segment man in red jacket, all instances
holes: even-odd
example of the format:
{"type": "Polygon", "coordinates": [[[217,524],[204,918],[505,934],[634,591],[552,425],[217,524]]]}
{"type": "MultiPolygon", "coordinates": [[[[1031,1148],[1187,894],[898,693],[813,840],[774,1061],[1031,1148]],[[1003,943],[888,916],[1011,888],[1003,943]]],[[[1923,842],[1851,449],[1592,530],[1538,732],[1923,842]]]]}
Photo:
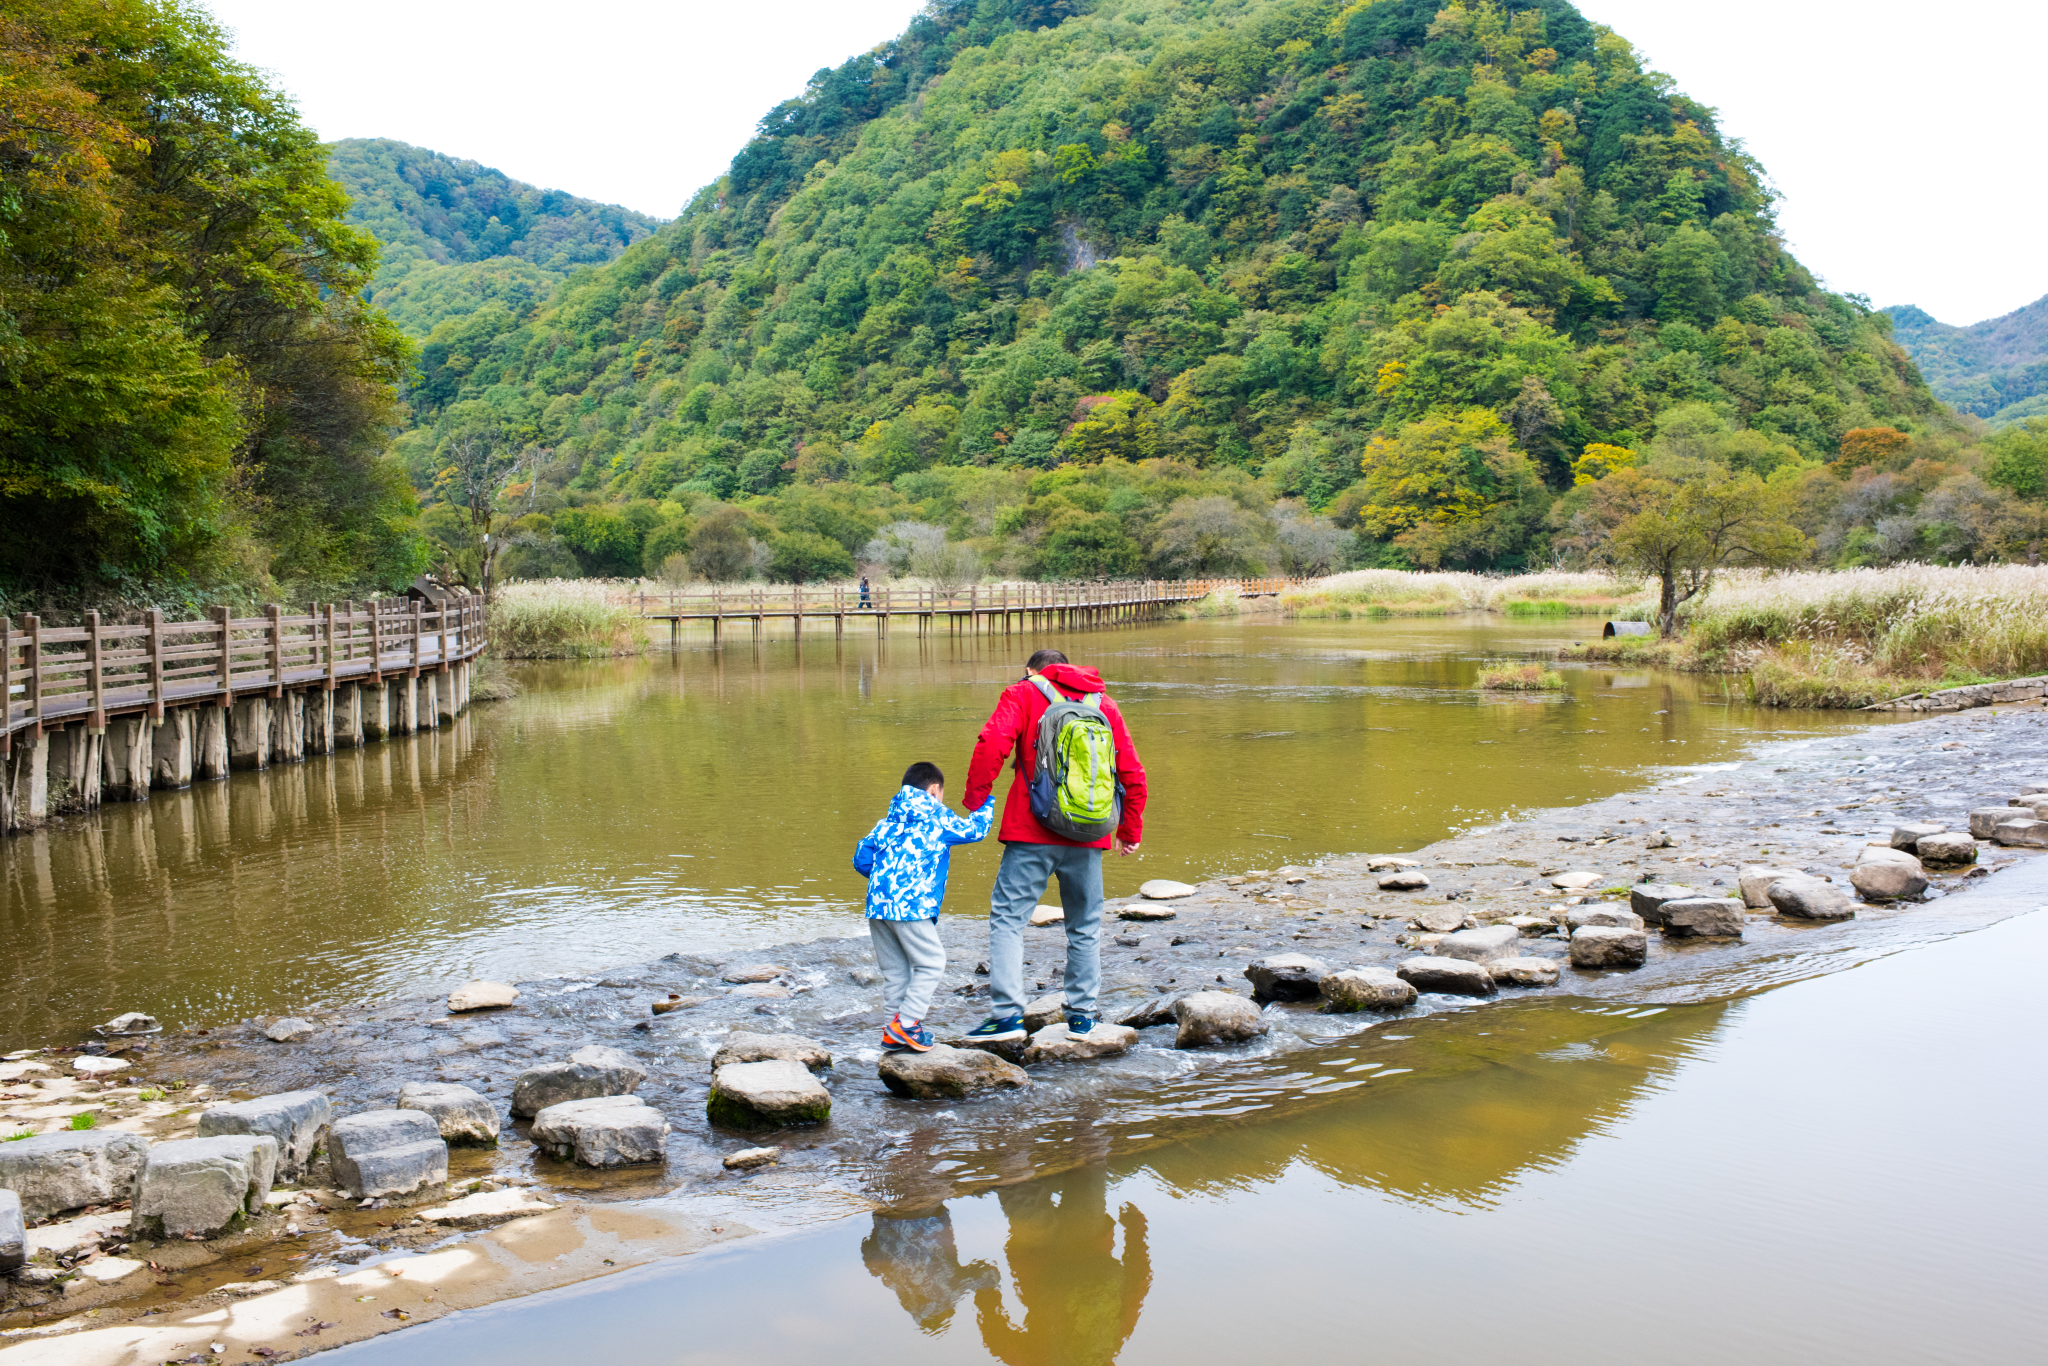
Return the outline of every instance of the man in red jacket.
{"type": "Polygon", "coordinates": [[[1030,656],[1023,680],[1005,688],[978,738],[969,768],[965,797],[970,811],[989,796],[1006,759],[1015,751],[1015,777],[1005,803],[998,834],[1004,849],[992,896],[989,963],[992,1015],[967,1036],[984,1042],[1024,1038],[1023,928],[1051,878],[1059,879],[1067,945],[1064,985],[1066,1018],[1070,1031],[1084,1034],[1093,1028],[1100,984],[1099,932],[1103,906],[1102,850],[1113,847],[1122,855],[1138,851],[1146,798],[1146,775],[1117,705],[1107,697],[1098,671],[1072,666],[1058,650],[1041,650],[1030,656]],[[1112,732],[1123,803],[1119,828],[1095,843],[1081,844],[1047,830],[1032,813],[1027,786],[1035,765],[1038,722],[1050,704],[1032,679],[1040,676],[1070,700],[1101,694],[1100,705],[1112,732]]]}

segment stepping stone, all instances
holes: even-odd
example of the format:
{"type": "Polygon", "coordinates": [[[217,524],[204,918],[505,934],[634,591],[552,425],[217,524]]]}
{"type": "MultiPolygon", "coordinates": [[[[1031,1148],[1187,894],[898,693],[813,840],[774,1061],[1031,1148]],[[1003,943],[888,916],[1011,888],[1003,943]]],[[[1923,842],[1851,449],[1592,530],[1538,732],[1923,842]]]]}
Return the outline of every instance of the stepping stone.
{"type": "Polygon", "coordinates": [[[1194,895],[1197,889],[1190,884],[1166,879],[1153,879],[1142,884],[1139,889],[1139,896],[1151,900],[1168,900],[1185,898],[1194,895]]]}
{"type": "MultiPolygon", "coordinates": [[[[1639,883],[1630,888],[1629,908],[1647,924],[1662,923],[1658,908],[1667,901],[1699,895],[1694,889],[1680,884],[1639,883]]],[[[1744,869],[1745,876],[1752,870],[1744,869]]]]}
{"type": "Polygon", "coordinates": [[[275,1043],[292,1043],[301,1042],[317,1033],[319,1028],[310,1022],[292,1017],[285,1017],[274,1021],[264,1028],[265,1036],[275,1043]]]}
{"type": "Polygon", "coordinates": [[[1577,891],[1597,885],[1601,880],[1601,875],[1596,872],[1581,870],[1571,870],[1550,879],[1552,886],[1568,891],[1577,891]]]}
{"type": "Polygon", "coordinates": [[[20,1197],[12,1190],[0,1188],[0,1273],[10,1272],[24,1265],[27,1259],[26,1230],[20,1197]]]}
{"type": "Polygon", "coordinates": [[[1974,808],[1968,814],[1969,833],[1976,839],[1992,839],[1998,825],[2008,820],[2014,819],[2018,813],[2010,806],[1974,808]]]}
{"type": "Polygon", "coordinates": [[[361,1113],[336,1120],[331,1127],[328,1152],[334,1186],[355,1200],[407,1195],[447,1181],[448,1148],[433,1117],[419,1110],[392,1109],[361,1113]]]}
{"type": "Polygon", "coordinates": [[[400,1087],[397,1109],[421,1111],[434,1119],[442,1139],[452,1146],[495,1146],[499,1140],[500,1120],[495,1104],[469,1087],[451,1083],[409,1082],[400,1087]]]}
{"type": "Polygon", "coordinates": [[[516,987],[501,983],[486,981],[474,981],[456,989],[448,996],[447,1009],[452,1013],[509,1007],[516,1001],[520,993],[516,987]]]}
{"type": "Polygon", "coordinates": [[[715,1122],[738,1128],[783,1127],[823,1123],[830,1117],[831,1096],[802,1063],[781,1058],[767,1061],[728,1064],[715,1070],[706,1113],[715,1122]]]}
{"type": "Polygon", "coordinates": [[[1027,1088],[1032,1084],[1029,1075],[1019,1066],[984,1049],[963,1049],[941,1044],[923,1053],[904,1051],[885,1054],[877,1068],[881,1080],[895,1095],[916,1099],[962,1099],[992,1091],[1027,1088]]]}
{"type": "Polygon", "coordinates": [[[1430,908],[1414,914],[1409,923],[1411,928],[1434,934],[1448,934],[1463,928],[1469,913],[1457,908],[1430,908]]]}
{"type": "Polygon", "coordinates": [[[830,1052],[817,1042],[793,1034],[761,1034],[734,1030],[711,1060],[713,1071],[728,1064],[780,1060],[796,1062],[811,1070],[830,1068],[833,1064],[830,1052]]]}
{"type": "Polygon", "coordinates": [[[1493,959],[1519,955],[1522,936],[1519,929],[1505,925],[1493,925],[1448,934],[1434,946],[1434,953],[1440,956],[1460,959],[1483,964],[1493,959]]]}
{"type": "Polygon", "coordinates": [[[1284,953],[1260,958],[1245,968],[1243,974],[1253,985],[1253,1001],[1261,1003],[1274,1000],[1303,1001],[1319,999],[1320,983],[1330,972],[1329,966],[1321,960],[1299,953],[1284,953]]]}
{"type": "Polygon", "coordinates": [[[1176,918],[1177,912],[1169,907],[1148,905],[1140,903],[1127,903],[1116,907],[1116,913],[1119,919],[1127,921],[1147,922],[1152,921],[1167,921],[1176,918]]]}
{"type": "Polygon", "coordinates": [[[1569,908],[1565,915],[1565,926],[1573,932],[1584,926],[1619,928],[1640,931],[1645,928],[1645,918],[1631,910],[1613,903],[1592,903],[1569,908]]]}
{"type": "Polygon", "coordinates": [[[1064,1022],[1049,1025],[1033,1033],[1023,1056],[1024,1064],[1031,1065],[1046,1062],[1091,1059],[1125,1053],[1136,1041],[1138,1032],[1133,1028],[1098,1020],[1087,1034],[1074,1035],[1064,1022]]]}
{"type": "Polygon", "coordinates": [[[1483,964],[1462,959],[1425,956],[1406,959],[1395,970],[1399,977],[1424,993],[1491,996],[1496,988],[1488,968],[1483,964]]]}
{"type": "Polygon", "coordinates": [[[1042,927],[1065,923],[1063,907],[1046,905],[1041,904],[1035,907],[1030,914],[1028,924],[1034,927],[1042,927]]]}
{"type": "Polygon", "coordinates": [[[1918,857],[1911,853],[1886,846],[1868,846],[1850,873],[1850,883],[1864,899],[1874,901],[1893,900],[1920,895],[1928,887],[1928,880],[1918,857]]]}
{"type": "Polygon", "coordinates": [[[632,1093],[648,1075],[629,1055],[609,1046],[592,1044],[576,1050],[567,1062],[550,1063],[525,1070],[515,1081],[510,1110],[515,1117],[529,1117],[550,1106],[574,1100],[632,1093]]]}
{"type": "MultiPolygon", "coordinates": [[[[661,1113],[636,1096],[614,1095],[562,1103],[542,1110],[534,1119],[529,1133],[536,1145],[558,1160],[599,1168],[664,1162],[670,1125],[661,1113]]],[[[793,1064],[766,1063],[751,1066],[797,1066],[793,1064]]]]}
{"type": "Polygon", "coordinates": [[[1173,1023],[1176,1019],[1174,1007],[1178,998],[1171,996],[1156,996],[1145,1001],[1118,1018],[1118,1024],[1138,1029],[1148,1028],[1173,1023]]]}
{"type": "Polygon", "coordinates": [[[770,1146],[745,1149],[725,1156],[722,1165],[729,1170],[743,1171],[752,1170],[779,1162],[782,1151],[780,1147],[770,1146]]]}
{"type": "Polygon", "coordinates": [[[751,984],[768,982],[787,973],[788,968],[773,963],[738,967],[727,971],[722,976],[723,981],[734,984],[751,984]]]}
{"type": "Polygon", "coordinates": [[[95,1027],[97,1032],[105,1036],[116,1036],[160,1033],[162,1027],[155,1017],[139,1012],[128,1012],[117,1016],[105,1023],[95,1027]]]}
{"type": "Polygon", "coordinates": [[[1663,904],[1661,926],[1666,935],[1673,938],[1742,938],[1744,933],[1746,916],[1744,902],[1733,898],[1695,897],[1670,901],[1663,904]]]}
{"type": "Polygon", "coordinates": [[[1033,1034],[1055,1023],[1063,1023],[1065,1014],[1065,999],[1063,993],[1055,993],[1034,1000],[1025,1007],[1022,1018],[1027,1033],[1033,1034]]]}
{"type": "Polygon", "coordinates": [[[1782,878],[1770,885],[1768,895],[1773,908],[1779,915],[1790,918],[1810,920],[1836,920],[1852,918],[1856,915],[1854,902],[1836,886],[1817,877],[1803,874],[1795,877],[1782,878]]]}
{"type": "MultiPolygon", "coordinates": [[[[1755,909],[1768,910],[1774,907],[1769,895],[1770,885],[1785,878],[1810,877],[1800,869],[1770,867],[1755,865],[1742,868],[1738,877],[1739,892],[1746,906],[1755,909]]],[[[1699,895],[1688,890],[1687,895],[1699,895]]]]}
{"type": "Polygon", "coordinates": [[[269,1135],[278,1145],[277,1171],[279,1179],[290,1181],[300,1180],[321,1144],[332,1121],[332,1106],[324,1092],[307,1089],[209,1107],[199,1115],[197,1136],[203,1138],[234,1135],[269,1135]]]}
{"type": "Polygon", "coordinates": [[[1424,874],[1418,871],[1409,870],[1382,875],[1377,880],[1378,889],[1385,891],[1413,891],[1427,889],[1430,885],[1430,879],[1424,874]]]}
{"type": "Polygon", "coordinates": [[[1363,1010],[1383,1010],[1403,1008],[1413,1003],[1417,995],[1416,988],[1393,971],[1376,967],[1354,967],[1337,970],[1322,978],[1319,987],[1325,1013],[1352,1013],[1363,1010]]]}
{"type": "Polygon", "coordinates": [[[1420,866],[1419,861],[1395,856],[1379,856],[1369,859],[1366,866],[1368,871],[1373,872],[1395,871],[1420,866]]]}
{"type": "Polygon", "coordinates": [[[148,1144],[137,1135],[111,1130],[51,1133],[27,1139],[0,1143],[0,1186],[18,1194],[25,1219],[30,1222],[89,1205],[104,1205],[131,1198],[135,1182],[147,1160],[148,1144]]]}
{"type": "Polygon", "coordinates": [[[1555,960],[1541,957],[1521,956],[1493,960],[1485,966],[1497,985],[1529,986],[1533,987],[1554,985],[1559,980],[1560,970],[1555,960]]]}
{"type": "Polygon", "coordinates": [[[208,1240],[245,1227],[250,1215],[262,1213],[277,1171],[280,1145],[268,1134],[244,1134],[166,1141],[151,1148],[134,1197],[131,1227],[135,1237],[161,1240],[196,1236],[208,1240]]]}
{"type": "Polygon", "coordinates": [[[1574,930],[1570,942],[1570,963],[1576,968],[1630,968],[1642,965],[1647,959],[1647,939],[1643,929],[1598,925],[1584,925],[1574,930]]]}
{"type": "Polygon", "coordinates": [[[1921,837],[1946,833],[1947,826],[1937,823],[1909,823],[1896,826],[1891,831],[1889,842],[1891,848],[1908,852],[1916,852],[1915,847],[1921,837]]]}
{"type": "Polygon", "coordinates": [[[1175,1048],[1182,1049],[1238,1042],[1266,1034],[1270,1027],[1258,1006],[1248,999],[1229,992],[1201,991],[1179,998],[1173,1005],[1178,1026],[1175,1048]]]}
{"type": "Polygon", "coordinates": [[[1546,917],[1531,915],[1520,915],[1511,917],[1503,923],[1515,928],[1522,937],[1543,937],[1554,933],[1558,928],[1555,921],[1546,917]]]}
{"type": "Polygon", "coordinates": [[[1915,851],[1925,865],[1952,866],[1973,863],[1978,859],[1978,848],[1974,839],[1963,832],[1944,832],[1923,837],[1915,843],[1915,851]]]}
{"type": "Polygon", "coordinates": [[[2000,845],[2010,847],[2048,847],[2048,821],[2022,817],[2000,821],[1991,832],[1991,838],[2000,845]]]}

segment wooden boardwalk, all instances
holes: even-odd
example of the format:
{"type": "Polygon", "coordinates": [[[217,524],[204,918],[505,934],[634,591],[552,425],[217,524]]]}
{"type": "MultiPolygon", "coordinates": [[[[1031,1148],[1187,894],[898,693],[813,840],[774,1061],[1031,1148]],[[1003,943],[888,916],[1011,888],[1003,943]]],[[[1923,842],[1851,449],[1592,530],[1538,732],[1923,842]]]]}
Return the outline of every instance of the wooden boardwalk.
{"type": "Polygon", "coordinates": [[[1179,606],[1198,601],[1220,588],[1233,587],[1244,597],[1273,596],[1294,581],[1283,579],[1212,579],[1179,581],[1139,581],[1092,584],[1001,584],[946,593],[927,588],[880,585],[863,594],[845,585],[749,587],[700,593],[634,591],[618,598],[647,619],[669,621],[672,647],[679,645],[684,622],[709,622],[715,643],[721,642],[727,622],[747,622],[757,638],[769,621],[788,621],[799,638],[809,622],[843,637],[848,621],[872,621],[878,635],[887,635],[894,619],[909,618],[920,636],[939,632],[1013,634],[1037,628],[1069,630],[1159,620],[1179,606]]]}

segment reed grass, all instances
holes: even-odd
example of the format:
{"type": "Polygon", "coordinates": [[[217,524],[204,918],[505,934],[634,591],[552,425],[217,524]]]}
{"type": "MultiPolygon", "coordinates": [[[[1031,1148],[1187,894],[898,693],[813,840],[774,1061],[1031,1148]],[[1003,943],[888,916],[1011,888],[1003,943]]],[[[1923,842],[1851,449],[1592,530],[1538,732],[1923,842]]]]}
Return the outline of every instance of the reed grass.
{"type": "Polygon", "coordinates": [[[1640,615],[1653,602],[1649,588],[1640,581],[1599,572],[1547,572],[1502,576],[1460,572],[1419,572],[1375,568],[1332,575],[1282,593],[1281,608],[1301,618],[1379,617],[1485,611],[1518,617],[1589,615],[1640,615]]]}
{"type": "Polygon", "coordinates": [[[648,644],[646,623],[626,603],[613,601],[605,583],[590,581],[548,580],[508,584],[494,595],[490,611],[491,640],[498,653],[505,658],[598,658],[637,653],[648,644]]]}
{"type": "Polygon", "coordinates": [[[1563,674],[1538,664],[1487,666],[1480,671],[1477,685],[1481,690],[1504,691],[1537,691],[1560,690],[1566,686],[1563,674]]]}
{"type": "Polygon", "coordinates": [[[1239,616],[1243,610],[1239,592],[1235,586],[1224,586],[1213,590],[1204,597],[1192,603],[1185,604],[1174,610],[1176,616],[1182,619],[1207,619],[1239,616]]]}

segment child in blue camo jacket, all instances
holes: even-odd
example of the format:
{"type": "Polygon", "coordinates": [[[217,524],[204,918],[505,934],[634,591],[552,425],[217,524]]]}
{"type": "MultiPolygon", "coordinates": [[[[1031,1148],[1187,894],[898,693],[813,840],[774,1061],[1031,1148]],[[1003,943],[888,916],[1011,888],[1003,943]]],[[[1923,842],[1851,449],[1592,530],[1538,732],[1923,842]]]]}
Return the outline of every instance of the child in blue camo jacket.
{"type": "Polygon", "coordinates": [[[943,803],[944,776],[935,764],[920,762],[910,765],[886,815],[857,845],[852,866],[868,880],[866,915],[892,1018],[883,1030],[882,1045],[888,1051],[927,1051],[934,1043],[923,1023],[947,963],[937,923],[948,877],[951,845],[980,842],[988,834],[993,816],[993,796],[972,816],[955,815],[943,803]]]}

